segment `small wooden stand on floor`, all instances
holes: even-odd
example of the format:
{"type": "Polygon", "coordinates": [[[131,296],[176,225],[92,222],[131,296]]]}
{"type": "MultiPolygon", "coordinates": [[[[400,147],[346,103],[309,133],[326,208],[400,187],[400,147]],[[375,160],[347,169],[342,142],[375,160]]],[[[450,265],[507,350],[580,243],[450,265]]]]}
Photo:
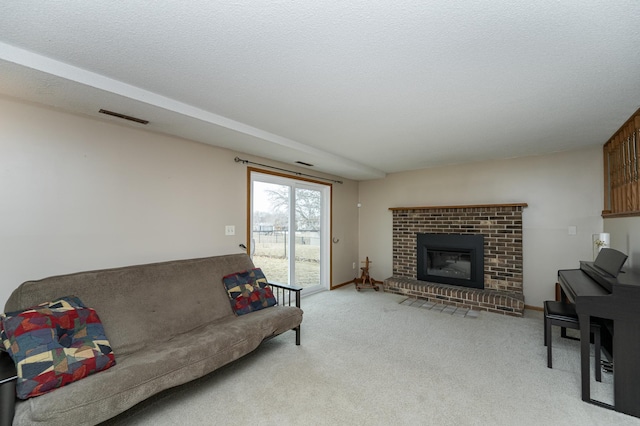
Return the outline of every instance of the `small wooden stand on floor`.
{"type": "Polygon", "coordinates": [[[365,288],[373,288],[376,292],[380,288],[375,284],[380,281],[373,280],[369,273],[369,268],[370,262],[367,256],[365,261],[360,263],[365,263],[365,266],[360,268],[362,272],[360,278],[355,278],[354,281],[356,284],[356,288],[359,292],[359,290],[365,288]]]}

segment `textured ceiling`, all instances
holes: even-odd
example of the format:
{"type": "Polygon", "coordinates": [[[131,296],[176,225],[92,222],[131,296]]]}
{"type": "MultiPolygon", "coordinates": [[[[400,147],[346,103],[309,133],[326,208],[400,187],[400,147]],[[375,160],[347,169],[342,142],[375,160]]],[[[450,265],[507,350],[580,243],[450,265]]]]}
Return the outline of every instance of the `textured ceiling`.
{"type": "Polygon", "coordinates": [[[68,0],[61,2],[24,1],[3,3],[0,9],[0,93],[108,120],[118,120],[97,114],[100,107],[150,120],[145,128],[290,163],[298,160],[314,164],[313,169],[357,180],[382,177],[387,173],[458,163],[532,155],[603,144],[640,105],[640,1],[608,0],[514,2],[505,0],[365,1],[215,1],[163,2],[147,1],[107,2],[68,0]]]}

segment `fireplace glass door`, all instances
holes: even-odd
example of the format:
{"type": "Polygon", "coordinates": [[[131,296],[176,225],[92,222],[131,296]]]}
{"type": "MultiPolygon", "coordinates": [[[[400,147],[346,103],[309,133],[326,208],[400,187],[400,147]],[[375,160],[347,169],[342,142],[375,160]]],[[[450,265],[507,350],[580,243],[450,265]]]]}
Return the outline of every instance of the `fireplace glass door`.
{"type": "Polygon", "coordinates": [[[423,281],[461,286],[484,289],[484,236],[477,234],[436,234],[418,233],[417,238],[417,279],[423,281]]]}
{"type": "Polygon", "coordinates": [[[470,251],[439,250],[431,250],[427,249],[427,271],[428,275],[454,278],[467,280],[471,279],[471,255],[470,251]]]}

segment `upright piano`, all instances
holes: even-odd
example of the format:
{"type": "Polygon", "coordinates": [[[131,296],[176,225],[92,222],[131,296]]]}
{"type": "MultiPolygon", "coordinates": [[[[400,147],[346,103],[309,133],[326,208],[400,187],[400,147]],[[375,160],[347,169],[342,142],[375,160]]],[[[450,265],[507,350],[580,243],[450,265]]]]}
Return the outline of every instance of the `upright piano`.
{"type": "Polygon", "coordinates": [[[574,303],[579,317],[580,327],[582,400],[613,409],[640,418],[640,274],[621,270],[623,264],[627,256],[612,249],[603,248],[594,262],[580,261],[580,269],[558,270],[558,279],[562,292],[562,297],[574,303]],[[609,332],[609,339],[605,339],[604,346],[613,363],[614,387],[614,402],[612,406],[590,399],[590,321],[595,318],[603,319],[609,326],[604,329],[609,332]]]}

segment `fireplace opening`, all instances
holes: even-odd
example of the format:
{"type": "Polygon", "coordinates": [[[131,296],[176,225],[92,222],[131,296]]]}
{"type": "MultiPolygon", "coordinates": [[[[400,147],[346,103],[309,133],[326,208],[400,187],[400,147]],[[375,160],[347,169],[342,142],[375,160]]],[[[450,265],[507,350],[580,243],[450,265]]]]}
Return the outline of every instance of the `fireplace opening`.
{"type": "Polygon", "coordinates": [[[484,289],[484,235],[450,234],[417,234],[417,241],[417,280],[454,285],[459,286],[484,289]]]}
{"type": "Polygon", "coordinates": [[[427,275],[435,275],[443,277],[451,277],[469,280],[471,277],[471,256],[469,251],[434,250],[427,250],[427,275]]]}

